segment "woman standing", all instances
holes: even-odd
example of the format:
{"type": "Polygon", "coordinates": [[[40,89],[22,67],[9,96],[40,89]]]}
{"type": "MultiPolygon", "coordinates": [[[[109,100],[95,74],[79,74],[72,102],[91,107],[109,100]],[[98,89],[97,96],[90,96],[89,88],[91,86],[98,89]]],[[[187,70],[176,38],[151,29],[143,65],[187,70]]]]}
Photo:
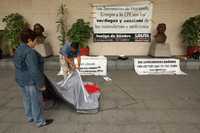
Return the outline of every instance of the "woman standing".
{"type": "Polygon", "coordinates": [[[42,90],[45,90],[44,82],[43,67],[43,60],[40,54],[38,53],[33,49],[36,45],[37,44],[36,39],[36,34],[31,29],[27,29],[22,32],[20,37],[21,39],[22,44],[16,49],[15,57],[14,58],[14,62],[16,70],[16,81],[20,87],[23,95],[23,99],[25,112],[28,119],[28,122],[34,122],[39,127],[45,126],[53,122],[53,120],[52,119],[46,120],[43,115],[42,112],[42,90]]]}

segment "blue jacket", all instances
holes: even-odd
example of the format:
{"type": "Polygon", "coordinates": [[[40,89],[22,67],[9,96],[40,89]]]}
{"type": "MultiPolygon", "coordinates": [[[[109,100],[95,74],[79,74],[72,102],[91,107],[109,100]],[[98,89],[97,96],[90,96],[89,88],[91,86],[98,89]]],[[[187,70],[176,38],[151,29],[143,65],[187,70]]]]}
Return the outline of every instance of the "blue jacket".
{"type": "Polygon", "coordinates": [[[25,44],[21,44],[16,50],[15,56],[14,58],[14,62],[16,70],[16,81],[19,85],[20,86],[34,85],[39,88],[43,87],[44,83],[44,77],[43,73],[44,69],[44,61],[40,54],[33,49],[29,47],[25,44]]]}
{"type": "Polygon", "coordinates": [[[68,57],[69,58],[74,58],[78,56],[80,56],[80,49],[77,50],[77,52],[72,52],[71,47],[71,45],[70,47],[71,43],[65,43],[65,45],[61,48],[60,53],[64,56],[68,57]]]}

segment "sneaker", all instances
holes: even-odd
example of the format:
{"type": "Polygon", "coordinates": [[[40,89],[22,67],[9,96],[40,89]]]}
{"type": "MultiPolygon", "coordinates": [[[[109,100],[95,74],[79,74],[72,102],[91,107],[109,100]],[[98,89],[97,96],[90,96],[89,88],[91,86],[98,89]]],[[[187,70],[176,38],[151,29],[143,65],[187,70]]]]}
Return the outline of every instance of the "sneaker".
{"type": "Polygon", "coordinates": [[[31,123],[35,120],[32,119],[29,119],[28,122],[31,123]]]}
{"type": "Polygon", "coordinates": [[[52,124],[54,120],[52,119],[47,119],[45,122],[39,125],[38,124],[38,128],[40,128],[51,124],[51,122],[52,124]]]}

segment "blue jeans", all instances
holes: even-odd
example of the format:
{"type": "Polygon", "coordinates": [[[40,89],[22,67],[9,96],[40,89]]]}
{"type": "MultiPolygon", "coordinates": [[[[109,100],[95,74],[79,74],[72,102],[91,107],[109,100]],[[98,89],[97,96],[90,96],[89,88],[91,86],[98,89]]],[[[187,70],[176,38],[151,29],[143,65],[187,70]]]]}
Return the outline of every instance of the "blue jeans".
{"type": "Polygon", "coordinates": [[[42,113],[42,92],[37,89],[34,85],[29,85],[31,86],[27,86],[21,87],[21,89],[23,96],[23,101],[24,105],[25,113],[28,118],[28,121],[34,121],[37,125],[38,126],[45,124],[46,122],[42,113]]]}

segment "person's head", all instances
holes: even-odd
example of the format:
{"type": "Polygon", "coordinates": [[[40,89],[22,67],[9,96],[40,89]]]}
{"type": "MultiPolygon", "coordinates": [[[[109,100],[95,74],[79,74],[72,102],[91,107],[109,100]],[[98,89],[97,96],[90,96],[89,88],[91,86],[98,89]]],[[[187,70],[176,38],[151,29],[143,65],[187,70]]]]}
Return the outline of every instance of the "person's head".
{"type": "Polygon", "coordinates": [[[157,28],[157,32],[160,33],[164,33],[166,30],[166,24],[165,23],[161,23],[159,24],[158,24],[157,28]]]}
{"type": "Polygon", "coordinates": [[[33,28],[33,30],[38,36],[42,36],[43,34],[42,33],[44,32],[44,28],[41,24],[37,23],[36,23],[33,28]]]}
{"type": "Polygon", "coordinates": [[[71,44],[71,49],[73,52],[77,52],[77,51],[79,48],[79,43],[73,42],[71,44]]]}
{"type": "Polygon", "coordinates": [[[29,46],[29,47],[34,48],[35,47],[37,43],[36,38],[37,36],[35,32],[28,28],[24,29],[21,33],[20,36],[21,41],[29,46]]]}

